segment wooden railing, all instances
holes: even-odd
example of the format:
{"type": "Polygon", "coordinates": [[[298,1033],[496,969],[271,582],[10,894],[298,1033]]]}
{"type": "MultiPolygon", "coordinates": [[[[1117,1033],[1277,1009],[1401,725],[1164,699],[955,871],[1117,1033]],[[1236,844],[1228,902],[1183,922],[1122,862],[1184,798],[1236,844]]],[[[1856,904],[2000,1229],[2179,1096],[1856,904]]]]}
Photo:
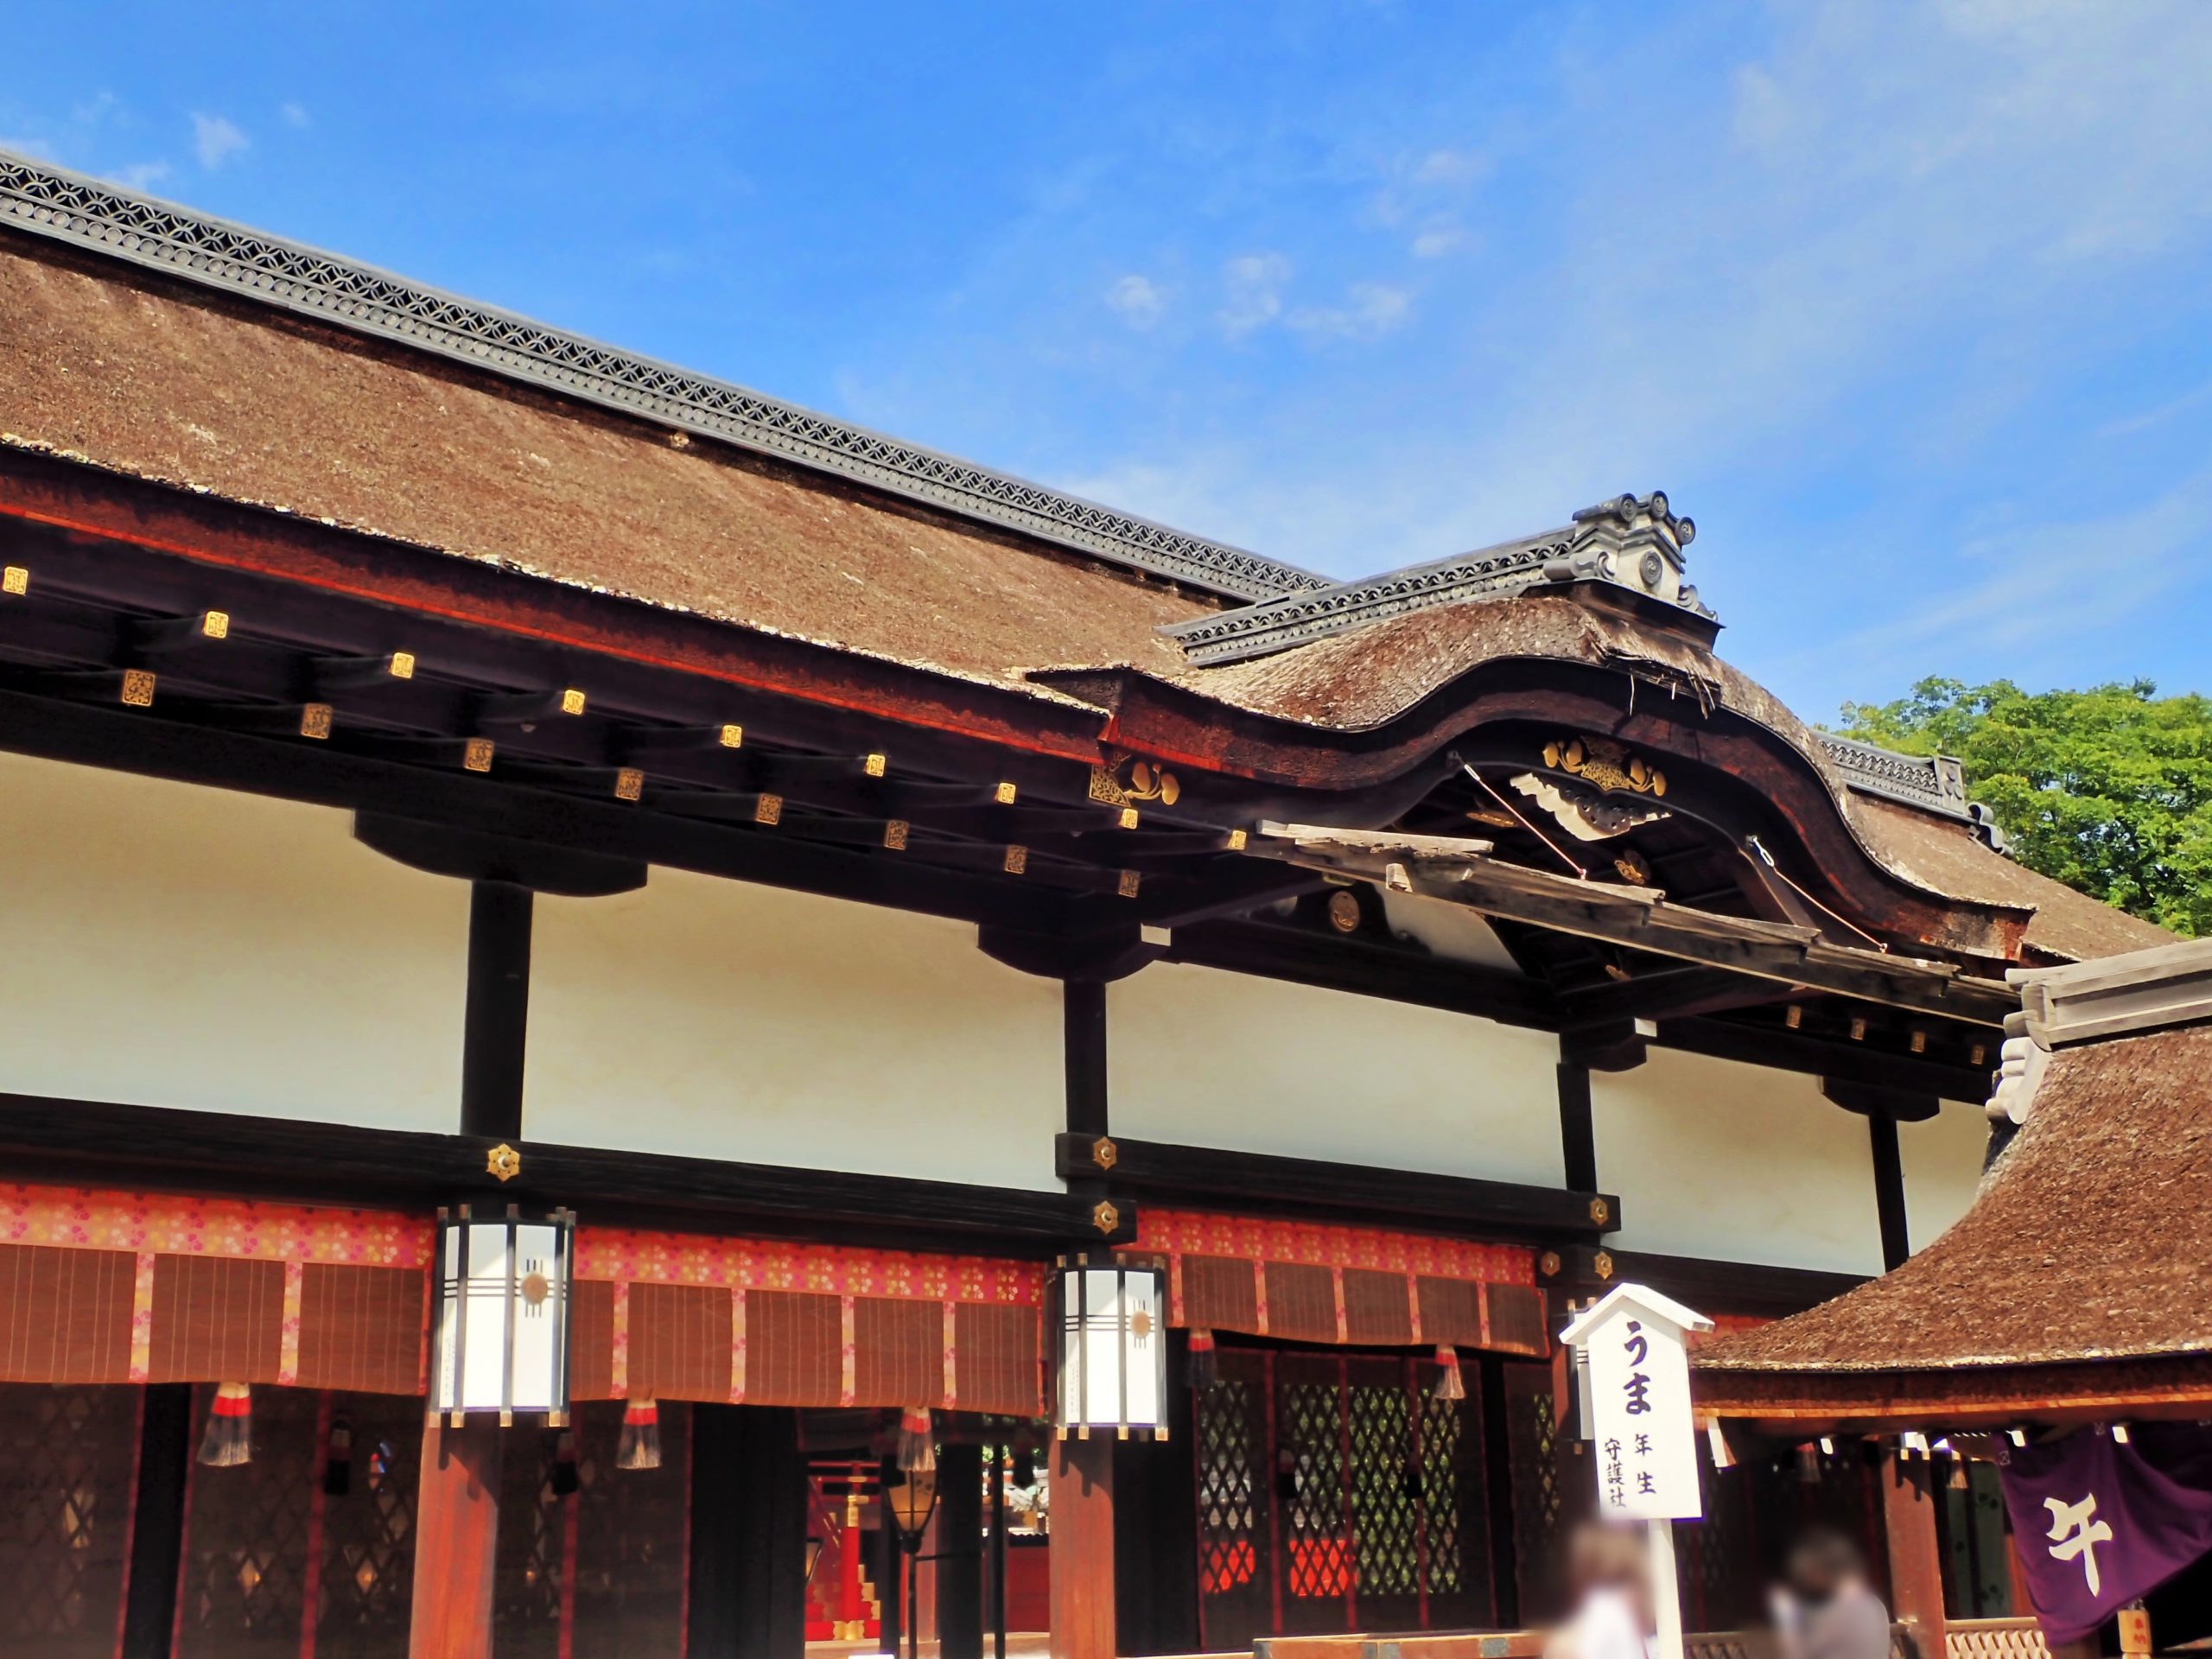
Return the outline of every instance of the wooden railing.
{"type": "MultiPolygon", "coordinates": [[[[1516,1631],[1420,1635],[1338,1635],[1259,1638],[1253,1646],[1254,1659],[1541,1659],[1550,1632],[1521,1630],[1516,1631]]],[[[2052,1659],[2031,1619],[1955,1622],[1950,1628],[1949,1651],[1941,1659],[2052,1659]]],[[[1764,1630],[1694,1633],[1685,1637],[1686,1659],[1760,1659],[1771,1652],[1772,1643],[1764,1630]]],[[[1937,1659],[1918,1652],[1905,1625],[1891,1626],[1891,1659],[1937,1659]]]]}
{"type": "Polygon", "coordinates": [[[1947,1659],[2052,1659],[2050,1650],[2037,1620],[2028,1618],[1949,1621],[1948,1627],[1947,1659]]]}

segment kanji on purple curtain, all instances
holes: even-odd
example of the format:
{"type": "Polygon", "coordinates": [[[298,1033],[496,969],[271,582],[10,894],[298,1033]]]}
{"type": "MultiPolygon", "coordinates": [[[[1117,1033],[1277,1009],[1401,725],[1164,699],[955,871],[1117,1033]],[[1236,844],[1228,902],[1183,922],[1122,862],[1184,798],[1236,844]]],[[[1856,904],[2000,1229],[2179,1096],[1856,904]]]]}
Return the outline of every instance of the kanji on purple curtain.
{"type": "Polygon", "coordinates": [[[2086,1637],[2126,1605],[2212,1552],[2212,1431],[2196,1424],[2136,1424],[2124,1443],[2099,1430],[2081,1430],[2051,1443],[2011,1449],[1999,1473],[2024,1575],[2045,1637],[2054,1644],[2086,1637]]]}

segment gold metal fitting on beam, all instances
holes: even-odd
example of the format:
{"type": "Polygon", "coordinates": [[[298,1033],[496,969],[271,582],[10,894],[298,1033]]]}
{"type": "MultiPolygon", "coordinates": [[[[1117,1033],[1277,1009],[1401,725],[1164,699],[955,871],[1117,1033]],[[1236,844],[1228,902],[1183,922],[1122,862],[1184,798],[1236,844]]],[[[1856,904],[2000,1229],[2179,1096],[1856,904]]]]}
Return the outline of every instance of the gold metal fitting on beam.
{"type": "Polygon", "coordinates": [[[1120,1224],[1121,1215],[1116,1206],[1109,1201],[1102,1200],[1094,1207],[1091,1217],[1094,1226],[1103,1234],[1111,1234],[1120,1224]]]}
{"type": "Polygon", "coordinates": [[[493,1176],[504,1184],[519,1174],[521,1167],[520,1154],[509,1144],[503,1142],[489,1151],[486,1156],[486,1173],[493,1176]]]}
{"type": "Polygon", "coordinates": [[[886,849],[893,850],[905,850],[907,847],[910,825],[906,820],[892,819],[886,823],[882,844],[886,849]]]}
{"type": "Polygon", "coordinates": [[[864,768],[866,775],[871,778],[880,779],[886,775],[887,766],[887,756],[880,753],[870,753],[865,757],[864,768]]]}
{"type": "Polygon", "coordinates": [[[1855,1017],[1850,1021],[1849,1033],[1850,1040],[1855,1041],[1864,1041],[1867,1032],[1867,1020],[1863,1017],[1855,1017]]]}
{"type": "Polygon", "coordinates": [[[755,823],[762,825],[773,826],[779,823],[785,801],[780,795],[772,792],[764,792],[757,798],[754,815],[755,823]]]}
{"type": "Polygon", "coordinates": [[[615,798],[622,800],[633,802],[640,799],[645,776],[641,769],[626,767],[618,770],[614,788],[615,798]]]}
{"type": "Polygon", "coordinates": [[[1801,1028],[1803,1021],[1803,1010],[1801,1005],[1792,1004],[1787,1007],[1784,1017],[1786,1028],[1795,1031],[1801,1028]]]}
{"type": "Polygon", "coordinates": [[[487,772],[492,766],[494,752],[494,745],[492,740],[478,737],[466,740],[463,755],[463,765],[466,769],[476,772],[487,772]]]}
{"type": "Polygon", "coordinates": [[[1109,1137],[1101,1135],[1094,1141],[1091,1149],[1092,1160],[1097,1167],[1104,1171],[1111,1171],[1118,1162],[1118,1147],[1109,1137]]]}
{"type": "Polygon", "coordinates": [[[569,715],[582,715],[585,711],[587,700],[585,692],[577,688],[567,688],[563,690],[560,700],[560,707],[563,713],[569,715]]]}
{"type": "Polygon", "coordinates": [[[334,718],[333,706],[327,703],[312,702],[302,707],[299,732],[302,737],[321,740],[327,739],[331,734],[334,718]]]}
{"type": "Polygon", "coordinates": [[[742,747],[744,732],[743,725],[734,722],[726,722],[721,726],[718,741],[721,747],[735,749],[742,747]]]}
{"type": "Polygon", "coordinates": [[[1916,1055],[1923,1055],[1927,1051],[1929,1034],[1923,1029],[1915,1029],[1910,1033],[1910,1052],[1916,1055]]]}
{"type": "Polygon", "coordinates": [[[1002,867],[1005,873],[1017,875],[1025,874],[1028,850],[1024,845],[1008,845],[1005,850],[1002,867]]]}
{"type": "Polygon", "coordinates": [[[1007,806],[1015,803],[1017,791],[1016,785],[1011,781],[1001,781],[995,787],[994,798],[995,804],[1007,806]]]}
{"type": "Polygon", "coordinates": [[[416,665],[416,658],[413,652],[399,651],[392,652],[388,661],[388,670],[391,677],[407,679],[413,677],[416,665]]]}
{"type": "Polygon", "coordinates": [[[1120,810],[1118,819],[1119,827],[1126,831],[1137,829],[1140,820],[1139,810],[1133,806],[1125,806],[1120,810]]]}
{"type": "Polygon", "coordinates": [[[1587,1206],[1589,1217],[1592,1224],[1600,1226],[1605,1225],[1610,1220],[1610,1206],[1604,1198],[1592,1198],[1587,1206]]]}
{"type": "Polygon", "coordinates": [[[1117,890],[1120,896],[1128,899],[1138,897],[1141,878],[1141,873],[1131,870],[1122,870],[1118,875],[1117,890]]]}
{"type": "Polygon", "coordinates": [[[153,703],[157,677],[152,671],[137,669],[124,671],[119,700],[124,705],[143,708],[150,707],[153,703]]]}
{"type": "Polygon", "coordinates": [[[0,592],[18,596],[27,594],[29,576],[27,567],[10,565],[0,571],[0,592]]]}
{"type": "Polygon", "coordinates": [[[226,639],[232,618],[224,611],[211,609],[205,613],[201,620],[201,633],[207,639],[216,640],[226,639]]]}
{"type": "Polygon", "coordinates": [[[1229,832],[1227,849],[1232,852],[1242,852],[1246,849],[1248,843],[1248,833],[1244,829],[1233,829],[1229,832]]]}

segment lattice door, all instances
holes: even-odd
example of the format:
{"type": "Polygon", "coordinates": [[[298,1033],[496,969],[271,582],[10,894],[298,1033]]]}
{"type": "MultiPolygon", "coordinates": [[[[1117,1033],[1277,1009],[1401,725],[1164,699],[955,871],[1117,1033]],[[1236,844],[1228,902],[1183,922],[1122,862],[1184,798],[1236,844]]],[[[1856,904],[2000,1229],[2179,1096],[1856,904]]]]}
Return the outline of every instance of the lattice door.
{"type": "MultiPolygon", "coordinates": [[[[320,1490],[319,1394],[309,1390],[257,1387],[252,1395],[251,1461],[228,1468],[193,1465],[189,1475],[185,1546],[180,1582],[179,1659],[296,1659],[308,1601],[311,1533],[320,1490]]],[[[212,1389],[203,1385],[194,1389],[194,1434],[204,1425],[212,1389]]]]}
{"type": "MultiPolygon", "coordinates": [[[[681,1659],[683,1640],[690,1479],[689,1406],[663,1401],[658,1407],[663,1458],[661,1467],[652,1471],[619,1471],[614,1464],[624,1408],[620,1402],[595,1402],[581,1405],[577,1415],[582,1489],[572,1501],[577,1509],[573,1601],[573,1651],[579,1658],[603,1654],[610,1659],[681,1659]]],[[[742,1479],[747,1471],[713,1471],[710,1478],[742,1479]]]]}
{"type": "Polygon", "coordinates": [[[68,1387],[0,1385],[0,1652],[51,1659],[106,1659],[114,1648],[130,1541],[139,1390],[123,1387],[68,1387]]]}
{"type": "Polygon", "coordinates": [[[338,1394],[332,1397],[332,1415],[353,1431],[349,1491],[325,1498],[315,1659],[404,1659],[409,1646],[414,1554],[414,1527],[423,1431],[422,1402],[408,1396],[338,1394]]]}
{"type": "Polygon", "coordinates": [[[504,1450],[493,1593],[494,1645],[499,1659],[560,1659],[564,1581],[569,1554],[568,1532],[575,1515],[573,1499],[557,1496],[553,1490],[557,1440],[556,1433],[532,1427],[513,1431],[504,1450]]]}
{"type": "Polygon", "coordinates": [[[1196,1402],[1198,1576],[1203,1645],[1210,1650],[1248,1649],[1255,1637],[1272,1630],[1272,1552],[1269,1546],[1273,1478],[1267,1428],[1271,1389],[1266,1355],[1247,1351],[1223,1350],[1218,1356],[1219,1380],[1212,1389],[1198,1392],[1196,1402]]]}
{"type": "Polygon", "coordinates": [[[1510,1364],[1503,1368],[1508,1454],[1520,1622],[1527,1625],[1547,1625],[1566,1616],[1570,1599],[1563,1569],[1566,1538],[1573,1525],[1594,1507],[1594,1480],[1589,1463],[1560,1441],[1554,1413],[1551,1372],[1548,1365],[1510,1364]]]}

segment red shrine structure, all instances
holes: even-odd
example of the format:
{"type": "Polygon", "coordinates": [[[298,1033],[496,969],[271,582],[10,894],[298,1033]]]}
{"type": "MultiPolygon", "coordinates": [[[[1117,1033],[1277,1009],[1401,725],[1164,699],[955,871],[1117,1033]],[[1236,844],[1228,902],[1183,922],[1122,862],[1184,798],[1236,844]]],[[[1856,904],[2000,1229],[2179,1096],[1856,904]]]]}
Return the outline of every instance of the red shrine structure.
{"type": "MultiPolygon", "coordinates": [[[[1587,1482],[1558,1433],[1552,1340],[1567,1305],[1630,1275],[1738,1328],[1817,1303],[1904,1259],[1970,1202],[2012,968],[2080,962],[2164,936],[2012,864],[1953,763],[1876,751],[1815,731],[1715,654],[1719,618],[1686,575],[1694,526],[1662,494],[1617,496],[1497,546],[1341,583],[109,185],[0,156],[0,819],[7,848],[0,1157],[0,1651],[43,1659],[797,1656],[810,1640],[894,1648],[918,1634],[959,1659],[1033,1635],[1068,1659],[1240,1649],[1275,1633],[1513,1630],[1556,1610],[1555,1545],[1587,1482]]],[[[1785,1509],[1864,1521],[1886,1563],[1874,1474],[1837,1464],[1811,1486],[1759,1467],[1720,1472],[1739,1531],[1687,1548],[1693,1626],[1740,1622],[1762,1582],[1746,1540],[1785,1509]]]]}

